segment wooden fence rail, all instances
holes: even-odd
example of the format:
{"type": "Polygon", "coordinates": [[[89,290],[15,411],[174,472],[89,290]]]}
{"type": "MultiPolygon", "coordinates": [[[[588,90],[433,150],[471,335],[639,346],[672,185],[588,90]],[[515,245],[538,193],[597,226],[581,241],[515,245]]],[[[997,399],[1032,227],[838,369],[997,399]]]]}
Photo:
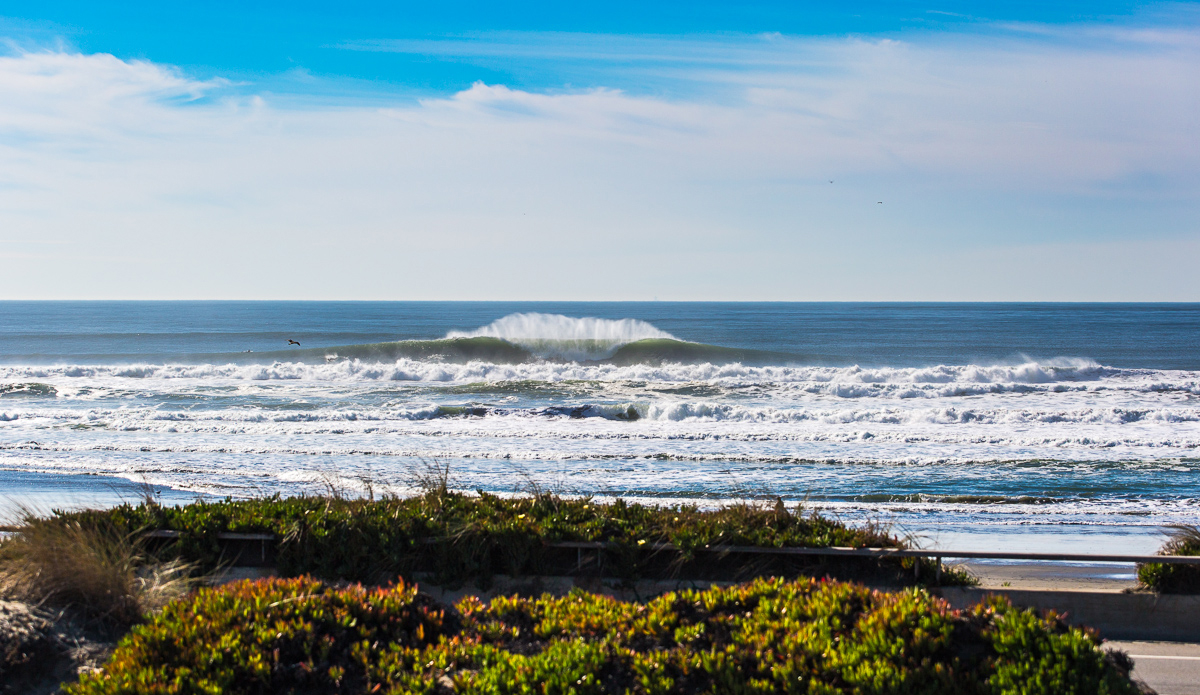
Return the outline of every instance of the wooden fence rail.
{"type": "MultiPolygon", "coordinates": [[[[875,558],[906,557],[936,559],[939,563],[946,558],[1016,560],[1048,562],[1091,562],[1151,564],[1149,563],[1200,565],[1200,556],[1103,554],[1043,553],[986,551],[970,551],[943,549],[867,548],[833,547],[814,548],[806,547],[776,547],[716,545],[702,547],[702,551],[735,554],[834,556],[867,557],[875,558]]],[[[546,547],[587,550],[598,550],[628,548],[628,545],[615,542],[585,541],[546,542],[546,547]]],[[[221,532],[216,535],[219,540],[268,542],[278,540],[274,534],[221,532]]],[[[667,543],[646,543],[638,548],[659,551],[682,551],[680,547],[667,543]]],[[[178,538],[184,534],[171,530],[156,530],[145,534],[152,538],[178,538]]],[[[20,531],[20,527],[0,526],[0,532],[14,533],[20,531]]],[[[437,543],[437,539],[427,539],[426,543],[437,543]]]]}

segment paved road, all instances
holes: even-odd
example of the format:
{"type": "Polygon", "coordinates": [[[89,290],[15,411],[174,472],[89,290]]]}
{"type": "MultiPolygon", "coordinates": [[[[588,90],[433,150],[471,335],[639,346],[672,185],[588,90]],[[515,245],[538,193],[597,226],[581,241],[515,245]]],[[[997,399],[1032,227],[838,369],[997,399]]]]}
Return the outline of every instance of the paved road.
{"type": "Polygon", "coordinates": [[[1153,688],[1160,695],[1200,695],[1200,644],[1164,642],[1105,642],[1105,647],[1123,650],[1134,659],[1134,676],[1153,688]]]}

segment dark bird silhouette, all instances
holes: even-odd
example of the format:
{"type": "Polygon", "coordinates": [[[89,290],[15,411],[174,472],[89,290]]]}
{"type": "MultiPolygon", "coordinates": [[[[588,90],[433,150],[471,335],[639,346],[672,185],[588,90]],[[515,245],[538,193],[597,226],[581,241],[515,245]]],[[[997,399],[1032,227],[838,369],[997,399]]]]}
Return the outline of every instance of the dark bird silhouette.
{"type": "Polygon", "coordinates": [[[877,201],[877,204],[883,204],[883,201],[877,201]]]}
{"type": "Polygon", "coordinates": [[[289,345],[293,345],[300,346],[301,344],[295,340],[289,339],[288,342],[289,345]]]}
{"type": "Polygon", "coordinates": [[[829,180],[829,183],[832,183],[830,184],[834,183],[834,180],[829,180]]]}

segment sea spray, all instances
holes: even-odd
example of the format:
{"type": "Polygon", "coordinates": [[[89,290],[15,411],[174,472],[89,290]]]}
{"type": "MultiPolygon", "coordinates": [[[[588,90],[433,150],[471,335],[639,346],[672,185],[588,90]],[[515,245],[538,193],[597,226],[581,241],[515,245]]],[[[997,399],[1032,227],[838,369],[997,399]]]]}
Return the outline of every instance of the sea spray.
{"type": "Polygon", "coordinates": [[[447,339],[458,338],[493,337],[521,346],[542,357],[575,361],[598,360],[609,358],[622,346],[639,341],[654,339],[678,341],[674,336],[644,321],[633,319],[614,320],[588,317],[578,318],[555,314],[531,313],[518,313],[509,315],[470,332],[452,331],[446,335],[447,339]]]}

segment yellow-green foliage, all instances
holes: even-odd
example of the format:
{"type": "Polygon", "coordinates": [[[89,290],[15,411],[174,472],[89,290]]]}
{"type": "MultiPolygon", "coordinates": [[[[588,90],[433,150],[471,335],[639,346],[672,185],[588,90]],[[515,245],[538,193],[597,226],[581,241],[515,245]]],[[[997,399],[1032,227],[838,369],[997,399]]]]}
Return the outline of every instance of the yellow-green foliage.
{"type": "Polygon", "coordinates": [[[996,600],[962,613],[949,610],[944,602],[917,588],[892,595],[841,582],[764,580],[734,587],[672,593],[640,605],[577,591],[563,598],[497,598],[489,606],[469,597],[452,609],[438,605],[406,584],[371,591],[358,586],[336,589],[307,578],[240,583],[203,591],[173,605],[123,641],[104,670],[69,688],[71,695],[122,693],[538,693],[542,695],[622,693],[891,693],[1134,694],[1138,690],[1088,633],[996,600]]]}
{"type": "MultiPolygon", "coordinates": [[[[260,499],[193,504],[177,508],[126,505],[115,509],[62,515],[64,519],[112,525],[134,532],[161,528],[181,533],[167,549],[168,553],[211,570],[219,564],[221,547],[216,535],[222,532],[266,532],[278,535],[278,569],[287,576],[310,574],[326,578],[373,582],[419,571],[432,572],[440,584],[487,578],[496,573],[516,575],[561,574],[574,568],[576,553],[550,550],[548,541],[604,541],[617,545],[606,553],[605,570],[610,576],[629,578],[714,570],[711,554],[696,563],[696,553],[705,548],[733,545],[768,547],[902,547],[903,541],[876,527],[853,527],[821,516],[752,505],[733,505],[709,512],[688,506],[661,507],[624,503],[599,504],[589,499],[564,499],[549,494],[515,499],[439,491],[406,499],[350,500],[313,497],[260,499]],[[671,543],[683,550],[669,559],[653,553],[653,543],[671,543]]],[[[771,566],[757,567],[731,562],[741,576],[704,576],[716,579],[744,579],[756,575],[797,574],[791,565],[815,561],[810,558],[775,558],[771,566]]],[[[910,582],[914,559],[859,562],[879,576],[891,572],[910,582]]],[[[934,578],[935,563],[923,560],[925,580],[934,578]]],[[[943,579],[959,583],[966,577],[947,573],[943,579]]]]}

